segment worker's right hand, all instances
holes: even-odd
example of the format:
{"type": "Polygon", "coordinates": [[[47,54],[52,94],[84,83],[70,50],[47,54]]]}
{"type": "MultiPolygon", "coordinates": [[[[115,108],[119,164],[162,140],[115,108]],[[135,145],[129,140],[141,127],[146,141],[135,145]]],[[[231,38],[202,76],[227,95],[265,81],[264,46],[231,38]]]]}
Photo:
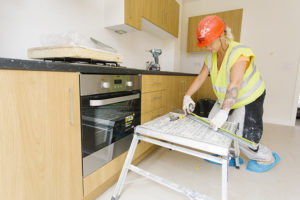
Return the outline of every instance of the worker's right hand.
{"type": "Polygon", "coordinates": [[[189,114],[189,113],[193,112],[193,111],[195,107],[195,103],[192,99],[191,96],[187,95],[185,95],[183,101],[183,108],[182,108],[185,114],[189,114]]]}

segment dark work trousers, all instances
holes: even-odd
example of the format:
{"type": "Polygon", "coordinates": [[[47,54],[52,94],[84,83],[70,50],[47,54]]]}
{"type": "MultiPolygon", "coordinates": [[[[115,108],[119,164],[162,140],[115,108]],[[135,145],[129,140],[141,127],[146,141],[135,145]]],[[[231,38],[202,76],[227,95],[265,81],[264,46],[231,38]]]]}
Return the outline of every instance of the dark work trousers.
{"type": "Polygon", "coordinates": [[[243,134],[242,136],[247,139],[256,143],[259,143],[263,133],[263,105],[266,93],[266,91],[264,91],[264,93],[254,101],[251,103],[247,105],[245,105],[245,116],[244,121],[243,134]]]}
{"type": "MultiPolygon", "coordinates": [[[[264,93],[254,101],[247,105],[231,110],[227,121],[239,123],[239,129],[237,135],[241,136],[249,140],[259,143],[263,133],[263,122],[262,118],[263,114],[263,104],[266,93],[264,90],[264,93]]],[[[247,147],[240,144],[240,150],[250,159],[260,161],[267,161],[271,160],[272,156],[272,152],[266,147],[260,144],[258,149],[250,149],[247,147]]],[[[209,119],[213,118],[217,112],[221,109],[219,104],[216,102],[209,115],[209,119]]]]}

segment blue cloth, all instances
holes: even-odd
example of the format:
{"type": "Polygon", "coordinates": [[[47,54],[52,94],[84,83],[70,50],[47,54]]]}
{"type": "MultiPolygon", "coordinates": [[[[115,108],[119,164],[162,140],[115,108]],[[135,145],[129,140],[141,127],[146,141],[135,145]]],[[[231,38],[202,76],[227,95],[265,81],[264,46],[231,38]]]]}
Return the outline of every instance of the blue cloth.
{"type": "Polygon", "coordinates": [[[251,160],[249,161],[246,169],[249,171],[256,172],[264,172],[269,170],[279,162],[281,158],[279,156],[277,153],[273,152],[272,155],[274,156],[275,160],[273,163],[265,165],[266,164],[258,164],[257,161],[253,160],[251,160]]]}
{"type": "MultiPolygon", "coordinates": [[[[229,161],[229,166],[236,166],[236,163],[235,158],[231,158],[229,161]]],[[[220,165],[222,164],[216,162],[205,159],[204,160],[206,161],[213,164],[220,165]]],[[[240,157],[239,156],[239,161],[240,165],[244,163],[243,159],[240,157]]],[[[211,155],[216,157],[219,155],[216,154],[211,155]]]]}

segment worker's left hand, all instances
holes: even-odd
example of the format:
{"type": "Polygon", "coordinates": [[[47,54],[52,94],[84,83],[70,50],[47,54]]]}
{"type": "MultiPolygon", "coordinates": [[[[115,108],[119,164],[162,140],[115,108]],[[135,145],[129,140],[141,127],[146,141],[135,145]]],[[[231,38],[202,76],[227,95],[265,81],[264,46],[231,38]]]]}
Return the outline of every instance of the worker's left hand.
{"type": "Polygon", "coordinates": [[[212,118],[211,122],[210,120],[210,125],[213,129],[213,130],[217,131],[227,120],[229,112],[222,109],[212,118]]]}

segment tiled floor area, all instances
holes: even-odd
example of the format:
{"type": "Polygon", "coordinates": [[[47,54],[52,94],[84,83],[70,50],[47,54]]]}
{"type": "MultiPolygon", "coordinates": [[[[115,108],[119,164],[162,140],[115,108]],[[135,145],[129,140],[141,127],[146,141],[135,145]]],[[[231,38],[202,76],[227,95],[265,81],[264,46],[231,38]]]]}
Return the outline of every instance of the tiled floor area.
{"type": "MultiPolygon", "coordinates": [[[[300,120],[297,120],[296,126],[292,127],[269,124],[265,124],[264,129],[264,134],[261,142],[272,150],[278,153],[282,160],[272,169],[265,173],[254,173],[246,170],[247,161],[242,155],[246,163],[242,165],[240,170],[230,167],[228,175],[228,193],[229,200],[293,200],[300,199],[300,120]]],[[[162,148],[159,148],[139,164],[139,167],[189,188],[193,189],[200,193],[213,197],[215,199],[221,199],[221,167],[206,162],[202,160],[188,155],[162,148]]],[[[189,200],[183,195],[133,173],[129,173],[127,177],[125,187],[123,188],[120,200],[189,200]]],[[[115,186],[114,185],[96,199],[98,200],[110,200],[115,186]]]]}

